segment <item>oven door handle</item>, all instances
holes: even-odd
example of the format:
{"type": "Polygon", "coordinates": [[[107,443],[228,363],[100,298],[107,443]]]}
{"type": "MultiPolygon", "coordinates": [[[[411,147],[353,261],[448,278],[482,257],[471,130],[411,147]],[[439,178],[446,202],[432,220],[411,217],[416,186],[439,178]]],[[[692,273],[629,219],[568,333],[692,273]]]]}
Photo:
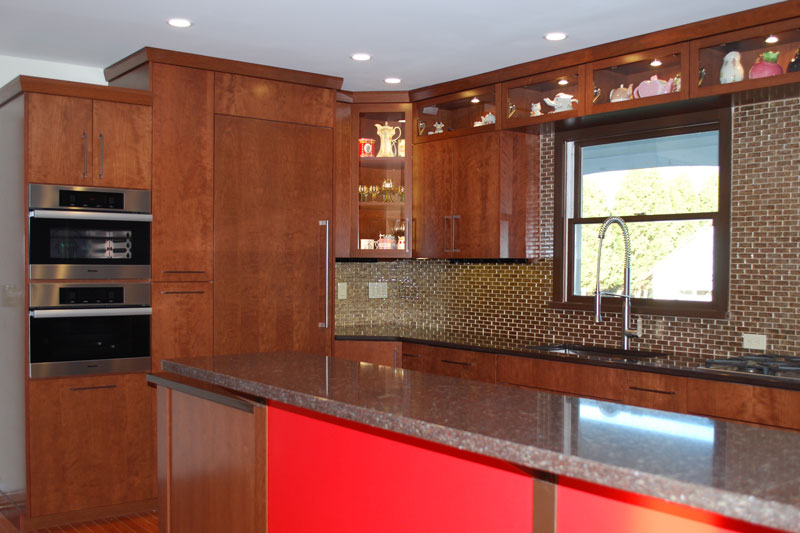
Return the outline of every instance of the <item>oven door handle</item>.
{"type": "Polygon", "coordinates": [[[133,316],[152,315],[152,307],[138,307],[136,308],[92,308],[70,309],[38,309],[30,310],[30,314],[31,318],[70,318],[93,317],[124,316],[133,316]]]}
{"type": "Polygon", "coordinates": [[[34,209],[29,212],[29,218],[50,219],[89,220],[118,221],[152,222],[153,218],[152,214],[140,213],[116,213],[112,212],[78,211],[50,210],[34,209]]]}

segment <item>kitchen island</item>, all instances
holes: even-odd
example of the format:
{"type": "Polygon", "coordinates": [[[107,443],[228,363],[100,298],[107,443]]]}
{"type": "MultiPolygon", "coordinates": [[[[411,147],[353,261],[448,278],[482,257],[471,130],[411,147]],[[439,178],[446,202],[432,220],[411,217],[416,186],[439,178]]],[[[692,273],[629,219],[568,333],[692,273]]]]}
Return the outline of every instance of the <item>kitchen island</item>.
{"type": "Polygon", "coordinates": [[[159,388],[159,472],[162,531],[205,531],[191,505],[232,507],[229,520],[245,520],[239,531],[311,531],[318,527],[340,531],[562,531],[767,531],[766,527],[800,532],[800,434],[659,411],[311,355],[275,353],[164,361],[164,374],[149,377],[159,388]],[[223,409],[253,417],[231,420],[223,409]],[[213,497],[215,489],[226,496],[225,502],[213,497]]]}

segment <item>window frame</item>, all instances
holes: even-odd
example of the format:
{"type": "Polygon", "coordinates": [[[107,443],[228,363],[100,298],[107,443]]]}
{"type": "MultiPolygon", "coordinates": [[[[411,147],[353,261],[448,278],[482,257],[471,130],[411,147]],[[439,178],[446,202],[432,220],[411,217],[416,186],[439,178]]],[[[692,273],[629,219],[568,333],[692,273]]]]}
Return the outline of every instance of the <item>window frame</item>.
{"type": "MultiPolygon", "coordinates": [[[[655,215],[622,216],[626,222],[633,222],[711,219],[714,230],[712,301],[659,300],[631,298],[632,313],[643,314],[713,318],[726,318],[729,298],[731,191],[731,107],[707,111],[667,116],[644,120],[620,122],[611,124],[557,132],[555,136],[554,201],[554,236],[553,299],[550,307],[565,309],[594,310],[594,297],[573,295],[575,224],[602,223],[605,217],[577,218],[570,216],[580,210],[580,147],[607,143],[611,141],[625,141],[712,130],[719,130],[719,167],[718,208],[716,212],[655,215]],[[569,151],[568,143],[574,143],[575,150],[569,151]],[[570,176],[569,169],[575,169],[570,176]]],[[[621,298],[603,298],[603,310],[619,311],[622,307],[621,298]]]]}

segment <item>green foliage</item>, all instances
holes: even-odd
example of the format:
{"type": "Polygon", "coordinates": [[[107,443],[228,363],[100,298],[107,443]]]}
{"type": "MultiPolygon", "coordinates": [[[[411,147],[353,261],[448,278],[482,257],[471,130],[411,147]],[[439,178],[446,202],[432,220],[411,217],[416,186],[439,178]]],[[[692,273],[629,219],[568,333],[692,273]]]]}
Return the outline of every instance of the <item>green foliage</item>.
{"type": "MultiPolygon", "coordinates": [[[[718,186],[718,170],[713,167],[668,167],[604,173],[584,176],[582,195],[583,217],[627,216],[645,214],[650,215],[712,212],[717,210],[718,186]]],[[[660,261],[692,239],[697,232],[711,224],[710,219],[686,221],[654,221],[628,224],[631,240],[632,289],[636,297],[650,297],[652,293],[650,276],[655,265],[660,261]]],[[[624,245],[621,231],[615,224],[607,232],[604,240],[603,259],[601,267],[601,290],[622,292],[623,284],[624,245]]],[[[599,223],[578,228],[582,259],[578,268],[580,275],[580,293],[593,295],[595,286],[599,223]]]]}

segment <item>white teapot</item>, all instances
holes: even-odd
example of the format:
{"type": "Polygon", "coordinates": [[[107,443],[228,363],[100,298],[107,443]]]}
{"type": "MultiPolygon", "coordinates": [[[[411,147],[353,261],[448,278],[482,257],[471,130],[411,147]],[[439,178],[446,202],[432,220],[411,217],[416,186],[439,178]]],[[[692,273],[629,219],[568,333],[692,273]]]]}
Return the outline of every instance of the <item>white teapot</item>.
{"type": "Polygon", "coordinates": [[[572,102],[578,103],[578,100],[572,97],[572,95],[564,93],[558,93],[552,100],[548,98],[544,98],[543,101],[548,105],[554,108],[552,112],[560,112],[572,110],[572,102]]]}

